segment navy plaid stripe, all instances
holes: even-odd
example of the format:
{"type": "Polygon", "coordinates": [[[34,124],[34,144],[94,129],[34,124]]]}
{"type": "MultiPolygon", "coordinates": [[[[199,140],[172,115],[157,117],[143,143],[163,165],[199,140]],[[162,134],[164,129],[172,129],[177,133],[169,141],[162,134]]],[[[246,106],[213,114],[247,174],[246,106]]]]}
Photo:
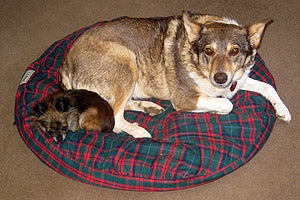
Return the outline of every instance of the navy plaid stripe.
{"type": "MultiPolygon", "coordinates": [[[[192,187],[213,181],[229,173],[245,164],[260,150],[268,138],[275,122],[275,113],[273,108],[267,100],[258,94],[246,91],[239,91],[231,101],[234,105],[234,109],[229,115],[218,115],[203,113],[176,112],[168,100],[150,99],[165,108],[165,112],[160,115],[153,117],[140,112],[128,111],[124,115],[128,121],[135,122],[150,131],[153,137],[152,139],[135,139],[125,134],[101,133],[90,131],[80,130],[75,133],[68,134],[65,142],[61,144],[56,143],[34,128],[33,122],[30,117],[32,113],[32,106],[49,94],[58,90],[58,68],[63,58],[67,53],[76,39],[90,27],[87,27],[71,34],[53,44],[34,62],[28,68],[36,71],[28,82],[19,86],[16,96],[15,115],[16,123],[22,138],[29,148],[47,165],[59,173],[75,180],[95,185],[118,189],[144,191],[160,191],[173,190],[192,187]]],[[[259,55],[256,58],[256,63],[251,73],[251,77],[275,85],[275,81],[259,55]]],[[[104,22],[100,22],[91,26],[99,26],[104,22]]]]}

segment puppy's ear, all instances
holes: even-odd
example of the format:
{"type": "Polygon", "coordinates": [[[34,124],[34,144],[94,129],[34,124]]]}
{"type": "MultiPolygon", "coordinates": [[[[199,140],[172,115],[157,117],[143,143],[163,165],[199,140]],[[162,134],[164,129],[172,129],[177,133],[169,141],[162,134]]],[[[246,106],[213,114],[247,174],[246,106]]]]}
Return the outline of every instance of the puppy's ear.
{"type": "Polygon", "coordinates": [[[48,109],[48,107],[47,103],[43,102],[41,102],[37,104],[33,107],[33,112],[34,116],[39,117],[45,113],[48,109]]]}
{"type": "Polygon", "coordinates": [[[188,39],[191,43],[199,38],[199,36],[201,28],[201,24],[200,24],[196,22],[191,18],[191,14],[187,11],[183,11],[182,13],[182,17],[184,25],[184,27],[188,36],[188,39]]]}
{"type": "Polygon", "coordinates": [[[61,112],[66,112],[70,111],[71,108],[69,99],[63,97],[59,97],[61,98],[58,98],[55,104],[56,111],[57,110],[61,112]]]}
{"type": "Polygon", "coordinates": [[[248,36],[250,43],[251,47],[254,49],[258,49],[260,46],[263,35],[268,24],[272,23],[273,21],[273,20],[269,18],[270,19],[266,19],[261,22],[256,23],[251,25],[246,26],[247,32],[248,32],[248,36]]]}

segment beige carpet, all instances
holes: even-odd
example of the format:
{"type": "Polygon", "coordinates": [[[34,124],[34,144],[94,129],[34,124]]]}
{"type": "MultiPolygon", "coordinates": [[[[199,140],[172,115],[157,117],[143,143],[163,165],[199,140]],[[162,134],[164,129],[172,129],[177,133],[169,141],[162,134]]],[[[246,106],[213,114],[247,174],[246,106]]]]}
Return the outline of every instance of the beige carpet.
{"type": "Polygon", "coordinates": [[[126,0],[109,1],[99,0],[71,0],[67,1],[59,0],[0,0],[0,35],[1,41],[0,48],[0,94],[0,132],[1,136],[0,143],[0,199],[8,200],[19,199],[54,199],[58,200],[71,199],[103,199],[120,200],[151,199],[174,200],[223,199],[266,199],[275,200],[300,199],[299,152],[300,108],[299,104],[300,100],[299,90],[300,76],[300,24],[300,0],[280,1],[266,0],[258,1],[250,0],[246,1],[192,0],[126,0]],[[236,18],[243,24],[270,17],[276,21],[269,26],[259,51],[276,80],[278,92],[291,111],[293,119],[289,126],[278,119],[270,138],[262,150],[245,166],[219,180],[203,186],[179,191],[160,193],[143,193],[106,189],[85,184],[68,179],[55,172],[42,163],[27,147],[19,136],[17,129],[13,125],[14,99],[19,81],[26,67],[37,58],[55,41],[78,29],[99,21],[126,15],[138,17],[163,16],[180,14],[183,9],[192,11],[222,15],[236,18]]]}

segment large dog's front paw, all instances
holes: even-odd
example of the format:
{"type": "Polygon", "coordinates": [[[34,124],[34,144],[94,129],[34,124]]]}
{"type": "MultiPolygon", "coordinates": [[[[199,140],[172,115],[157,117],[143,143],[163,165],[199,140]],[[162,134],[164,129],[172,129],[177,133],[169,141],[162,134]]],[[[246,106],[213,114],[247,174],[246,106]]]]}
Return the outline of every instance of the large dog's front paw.
{"type": "Polygon", "coordinates": [[[274,109],[275,107],[277,117],[282,120],[288,123],[291,121],[291,115],[287,107],[281,102],[277,103],[273,103],[274,109]]]}
{"type": "Polygon", "coordinates": [[[225,98],[217,98],[218,103],[216,105],[215,111],[214,113],[223,115],[228,114],[232,111],[233,107],[233,105],[230,101],[229,99],[225,98]]]}
{"type": "Polygon", "coordinates": [[[233,107],[233,105],[228,98],[219,98],[203,96],[199,98],[197,104],[197,108],[196,110],[192,110],[192,112],[207,112],[211,113],[220,114],[225,115],[223,114],[228,114],[232,111],[233,107]]]}

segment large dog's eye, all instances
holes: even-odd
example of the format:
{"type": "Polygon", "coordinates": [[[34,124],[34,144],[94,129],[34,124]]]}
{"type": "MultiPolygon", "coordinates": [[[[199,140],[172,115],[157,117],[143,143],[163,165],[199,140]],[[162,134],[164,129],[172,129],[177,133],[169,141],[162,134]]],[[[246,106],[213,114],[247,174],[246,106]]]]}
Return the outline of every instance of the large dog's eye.
{"type": "Polygon", "coordinates": [[[213,56],[214,54],[214,53],[213,49],[207,47],[207,48],[204,49],[205,54],[208,56],[213,56]]]}
{"type": "Polygon", "coordinates": [[[231,56],[235,56],[240,52],[239,48],[234,48],[230,50],[229,55],[231,56]]]}

